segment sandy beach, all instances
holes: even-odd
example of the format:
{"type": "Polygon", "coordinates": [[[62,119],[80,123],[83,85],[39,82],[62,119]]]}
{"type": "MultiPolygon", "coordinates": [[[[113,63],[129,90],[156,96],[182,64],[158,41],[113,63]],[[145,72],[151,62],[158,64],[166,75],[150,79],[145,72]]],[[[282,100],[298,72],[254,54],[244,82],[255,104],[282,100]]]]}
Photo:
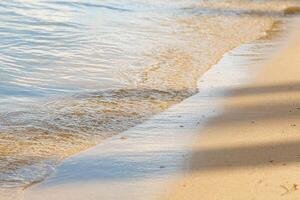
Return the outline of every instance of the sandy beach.
{"type": "Polygon", "coordinates": [[[165,200],[188,199],[205,199],[209,200],[220,199],[297,199],[299,195],[298,159],[300,159],[299,134],[299,115],[300,111],[299,98],[299,71],[298,64],[300,60],[298,53],[300,46],[299,31],[295,29],[300,22],[295,22],[293,34],[273,52],[268,61],[260,60],[260,56],[265,57],[266,52],[272,52],[273,46],[266,41],[246,44],[226,54],[222,60],[203,75],[199,81],[199,93],[170,108],[164,112],[151,118],[146,122],[122,133],[93,148],[75,155],[63,161],[57,168],[53,174],[44,181],[26,189],[22,195],[22,199],[31,200],[70,200],[84,199],[93,200],[99,199],[112,200],[117,199],[144,200],[161,199],[165,200]]]}
{"type": "Polygon", "coordinates": [[[209,121],[206,127],[200,131],[193,143],[193,151],[188,168],[183,177],[177,180],[162,199],[174,200],[179,199],[229,200],[241,199],[245,200],[256,199],[300,199],[299,169],[300,151],[300,106],[299,102],[300,98],[300,75],[300,59],[299,55],[300,49],[300,34],[299,21],[294,24],[295,30],[284,46],[278,51],[274,57],[260,68],[256,77],[250,84],[234,86],[223,100],[224,111],[221,115],[209,121]]]}
{"type": "Polygon", "coordinates": [[[164,1],[126,0],[122,1],[110,0],[39,1],[17,0],[0,2],[0,18],[3,23],[0,33],[3,38],[0,43],[0,200],[179,200],[300,199],[299,163],[300,159],[300,92],[300,38],[299,1],[289,0],[282,1],[256,0],[235,1],[221,0],[202,1],[192,0],[164,1]]]}

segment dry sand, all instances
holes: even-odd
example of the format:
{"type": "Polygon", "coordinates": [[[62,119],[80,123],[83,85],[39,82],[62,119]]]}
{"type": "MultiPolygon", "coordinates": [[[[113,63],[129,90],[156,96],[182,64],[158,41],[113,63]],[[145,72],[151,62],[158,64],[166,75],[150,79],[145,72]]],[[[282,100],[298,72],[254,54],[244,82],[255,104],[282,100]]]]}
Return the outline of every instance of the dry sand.
{"type": "Polygon", "coordinates": [[[272,200],[279,199],[300,199],[300,28],[300,23],[296,21],[295,31],[281,50],[274,57],[271,61],[265,64],[251,84],[237,86],[231,90],[229,95],[225,96],[224,105],[225,109],[223,113],[211,120],[206,127],[199,132],[194,142],[190,164],[183,177],[176,181],[163,197],[164,200],[233,200],[268,199],[272,200]]]}

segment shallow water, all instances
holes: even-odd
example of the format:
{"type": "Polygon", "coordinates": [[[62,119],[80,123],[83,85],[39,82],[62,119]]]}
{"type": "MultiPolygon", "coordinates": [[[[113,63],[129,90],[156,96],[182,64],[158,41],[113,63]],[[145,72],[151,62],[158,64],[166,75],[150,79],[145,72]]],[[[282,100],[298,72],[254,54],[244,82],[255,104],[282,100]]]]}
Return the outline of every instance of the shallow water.
{"type": "Polygon", "coordinates": [[[274,27],[269,33],[274,39],[264,38],[242,45],[225,54],[223,58],[200,78],[197,83],[200,92],[173,106],[164,112],[154,116],[145,122],[121,133],[121,137],[116,136],[94,147],[70,157],[61,162],[56,168],[54,173],[44,181],[29,188],[21,194],[26,200],[55,199],[83,199],[87,197],[94,200],[103,199],[108,200],[112,199],[135,200],[159,199],[169,193],[170,187],[182,175],[186,176],[189,172],[188,161],[192,153],[190,147],[191,142],[195,140],[195,135],[211,121],[222,115],[223,110],[221,105],[224,99],[230,98],[235,91],[251,82],[264,62],[273,55],[274,51],[278,50],[282,44],[282,32],[274,27]]]}
{"type": "Polygon", "coordinates": [[[10,0],[0,2],[0,157],[0,188],[19,188],[40,180],[50,173],[57,162],[63,158],[94,145],[106,138],[132,127],[153,115],[186,98],[196,92],[197,79],[227,51],[241,44],[263,36],[275,20],[279,20],[283,15],[282,9],[295,1],[205,1],[187,0],[168,1],[126,0],[118,1],[74,0],[70,1],[40,0],[10,0]]]}

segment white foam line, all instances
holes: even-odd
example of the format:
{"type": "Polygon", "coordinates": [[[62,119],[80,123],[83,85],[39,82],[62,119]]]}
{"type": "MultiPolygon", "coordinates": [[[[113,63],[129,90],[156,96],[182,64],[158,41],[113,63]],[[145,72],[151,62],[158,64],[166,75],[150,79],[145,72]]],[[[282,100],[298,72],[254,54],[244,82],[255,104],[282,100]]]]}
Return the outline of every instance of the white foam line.
{"type": "MultiPolygon", "coordinates": [[[[75,155],[63,161],[52,175],[44,181],[26,190],[24,194],[23,198],[27,200],[113,200],[121,199],[124,200],[141,200],[152,199],[163,192],[168,186],[168,182],[180,175],[189,154],[189,147],[195,134],[196,127],[199,128],[205,126],[206,122],[222,113],[222,107],[221,103],[226,95],[232,88],[241,86],[251,80],[258,70],[258,65],[247,65],[247,60],[250,56],[243,56],[243,52],[251,53],[251,48],[255,43],[243,45],[228,53],[220,62],[205,73],[199,81],[199,93],[170,108],[166,111],[153,117],[146,122],[131,129],[100,144],[93,148],[75,155]]],[[[259,57],[257,50],[253,55],[259,57]]],[[[260,44],[255,47],[265,48],[260,44]]],[[[271,48],[268,43],[268,48],[271,48]]]]}

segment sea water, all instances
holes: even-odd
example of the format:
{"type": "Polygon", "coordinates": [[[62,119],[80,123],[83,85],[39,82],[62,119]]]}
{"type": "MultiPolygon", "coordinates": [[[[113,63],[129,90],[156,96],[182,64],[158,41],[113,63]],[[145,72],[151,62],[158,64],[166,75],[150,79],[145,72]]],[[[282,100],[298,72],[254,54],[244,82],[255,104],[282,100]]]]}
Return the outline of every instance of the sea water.
{"type": "Polygon", "coordinates": [[[0,190],[10,194],[12,190],[24,188],[41,180],[51,172],[60,160],[79,151],[86,149],[106,139],[140,123],[197,92],[197,79],[229,50],[242,44],[264,36],[271,27],[284,16],[283,9],[295,3],[295,1],[242,0],[238,1],[224,0],[220,1],[190,0],[163,1],[157,0],[42,0],[5,0],[0,2],[0,190]]]}

